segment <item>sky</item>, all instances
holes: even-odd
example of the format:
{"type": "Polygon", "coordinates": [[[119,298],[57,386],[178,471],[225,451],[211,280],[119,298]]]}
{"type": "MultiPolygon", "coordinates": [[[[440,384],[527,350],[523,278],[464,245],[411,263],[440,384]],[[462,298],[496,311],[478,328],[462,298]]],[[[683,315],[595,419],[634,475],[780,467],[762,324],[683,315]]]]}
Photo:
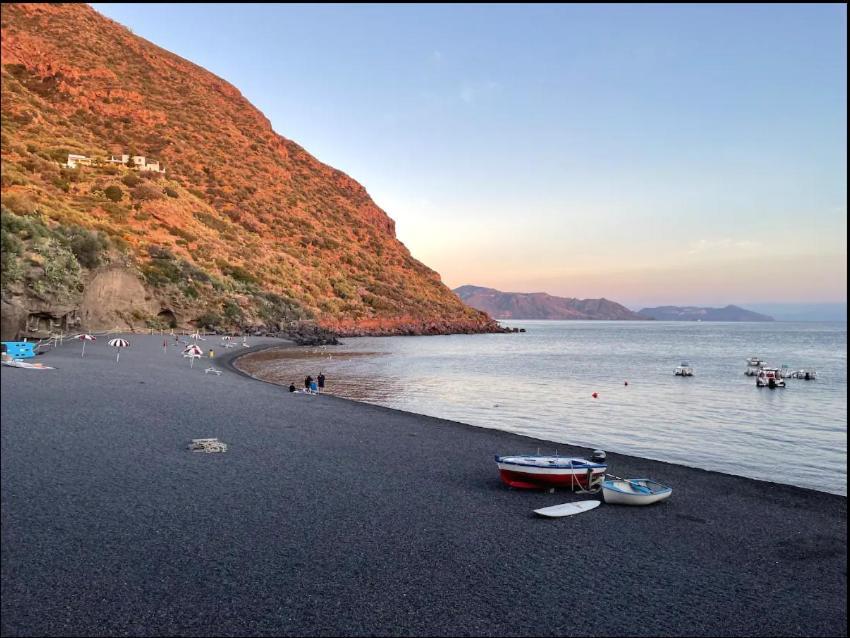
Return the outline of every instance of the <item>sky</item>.
{"type": "Polygon", "coordinates": [[[627,305],[846,302],[847,266],[847,12],[845,5],[418,5],[92,4],[94,8],[152,42],[198,64],[232,83],[269,118],[276,132],[295,141],[320,160],[352,175],[396,222],[397,234],[415,257],[439,272],[450,288],[469,283],[505,290],[612,299],[627,305]]]}

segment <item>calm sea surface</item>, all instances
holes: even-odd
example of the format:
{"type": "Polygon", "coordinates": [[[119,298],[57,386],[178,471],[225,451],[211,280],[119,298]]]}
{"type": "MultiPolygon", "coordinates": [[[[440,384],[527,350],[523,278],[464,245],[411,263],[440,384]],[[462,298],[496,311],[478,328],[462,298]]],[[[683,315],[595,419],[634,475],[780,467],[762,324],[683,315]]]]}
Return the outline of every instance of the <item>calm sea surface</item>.
{"type": "Polygon", "coordinates": [[[742,323],[511,321],[508,325],[526,328],[526,333],[514,334],[344,339],[343,346],[279,351],[256,355],[253,364],[239,365],[266,379],[303,386],[303,377],[325,371],[329,392],[357,400],[560,442],[582,445],[846,495],[847,405],[847,323],[742,323]],[[817,369],[817,381],[788,379],[786,389],[756,388],[754,378],[743,375],[748,356],[757,356],[775,366],[817,369]],[[696,371],[693,378],[674,377],[673,369],[686,359],[696,371]]]}

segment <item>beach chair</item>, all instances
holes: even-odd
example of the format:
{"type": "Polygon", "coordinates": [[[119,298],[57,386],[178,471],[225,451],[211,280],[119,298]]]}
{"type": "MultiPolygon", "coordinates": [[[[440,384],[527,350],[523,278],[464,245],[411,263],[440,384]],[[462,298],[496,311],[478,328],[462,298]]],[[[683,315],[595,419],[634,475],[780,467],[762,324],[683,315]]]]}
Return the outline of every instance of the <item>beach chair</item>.
{"type": "Polygon", "coordinates": [[[211,373],[216,375],[219,376],[221,375],[221,370],[218,370],[213,367],[209,367],[204,371],[206,375],[207,374],[211,373]]]}

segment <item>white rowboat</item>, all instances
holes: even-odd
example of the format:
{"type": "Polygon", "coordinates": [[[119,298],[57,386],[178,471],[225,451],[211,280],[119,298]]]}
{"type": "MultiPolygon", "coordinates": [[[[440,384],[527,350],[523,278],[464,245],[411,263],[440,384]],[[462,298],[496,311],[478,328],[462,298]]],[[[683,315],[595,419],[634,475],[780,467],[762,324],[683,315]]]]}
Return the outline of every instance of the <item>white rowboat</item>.
{"type": "Polygon", "coordinates": [[[647,478],[639,479],[623,479],[605,480],[602,484],[603,497],[606,503],[628,505],[648,505],[668,498],[672,493],[672,488],[647,478]]]}

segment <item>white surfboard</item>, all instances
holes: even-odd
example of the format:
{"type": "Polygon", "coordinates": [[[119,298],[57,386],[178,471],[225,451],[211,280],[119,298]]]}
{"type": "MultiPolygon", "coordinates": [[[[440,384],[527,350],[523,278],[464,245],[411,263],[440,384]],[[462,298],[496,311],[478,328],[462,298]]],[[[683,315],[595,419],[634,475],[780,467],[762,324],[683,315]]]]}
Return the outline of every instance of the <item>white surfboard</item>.
{"type": "Polygon", "coordinates": [[[594,509],[600,505],[600,501],[596,500],[587,500],[567,503],[534,510],[536,514],[547,517],[560,517],[567,516],[584,512],[594,509]]]}

